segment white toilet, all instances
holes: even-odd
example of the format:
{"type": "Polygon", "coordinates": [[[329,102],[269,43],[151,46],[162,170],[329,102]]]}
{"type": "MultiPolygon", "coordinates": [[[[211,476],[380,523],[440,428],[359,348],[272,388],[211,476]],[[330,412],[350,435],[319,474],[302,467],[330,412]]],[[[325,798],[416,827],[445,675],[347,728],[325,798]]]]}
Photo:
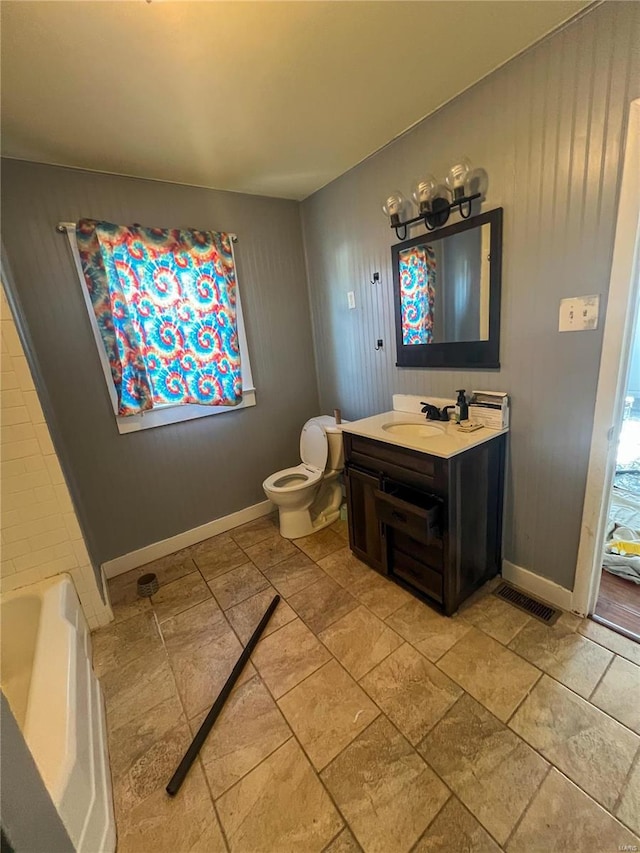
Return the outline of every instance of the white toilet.
{"type": "Polygon", "coordinates": [[[332,416],[320,416],[307,420],[302,429],[300,439],[301,465],[275,472],[263,482],[265,495],[279,508],[280,532],[283,537],[294,539],[308,535],[333,523],[339,516],[339,511],[342,500],[342,490],[338,479],[343,467],[343,449],[341,429],[332,416]]]}

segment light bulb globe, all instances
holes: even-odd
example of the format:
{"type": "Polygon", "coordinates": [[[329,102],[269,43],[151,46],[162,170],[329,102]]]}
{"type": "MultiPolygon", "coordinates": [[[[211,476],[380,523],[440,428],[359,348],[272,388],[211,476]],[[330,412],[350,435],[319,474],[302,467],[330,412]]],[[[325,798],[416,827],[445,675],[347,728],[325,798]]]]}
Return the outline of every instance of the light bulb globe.
{"type": "Polygon", "coordinates": [[[403,213],[408,203],[400,191],[394,191],[386,199],[382,207],[384,215],[388,217],[392,226],[396,226],[401,224],[402,217],[403,213]]]}
{"type": "Polygon", "coordinates": [[[448,171],[445,182],[453,197],[454,201],[465,196],[466,192],[466,183],[472,168],[470,161],[464,157],[452,164],[448,171]]]}
{"type": "Polygon", "coordinates": [[[428,174],[414,181],[412,189],[412,197],[418,208],[420,214],[428,213],[431,209],[431,203],[437,191],[437,181],[433,175],[428,174]]]}

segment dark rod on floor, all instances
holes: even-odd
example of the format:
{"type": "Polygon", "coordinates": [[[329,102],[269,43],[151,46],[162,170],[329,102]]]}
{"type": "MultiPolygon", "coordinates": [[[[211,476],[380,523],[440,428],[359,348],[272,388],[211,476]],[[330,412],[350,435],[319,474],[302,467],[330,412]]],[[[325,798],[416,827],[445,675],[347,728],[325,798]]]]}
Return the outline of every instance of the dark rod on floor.
{"type": "Polygon", "coordinates": [[[190,768],[198,754],[234,686],[280,600],[280,595],[275,595],[252,635],[224,685],[182,759],[166,788],[167,793],[171,796],[176,795],[185,779],[190,768]]]}

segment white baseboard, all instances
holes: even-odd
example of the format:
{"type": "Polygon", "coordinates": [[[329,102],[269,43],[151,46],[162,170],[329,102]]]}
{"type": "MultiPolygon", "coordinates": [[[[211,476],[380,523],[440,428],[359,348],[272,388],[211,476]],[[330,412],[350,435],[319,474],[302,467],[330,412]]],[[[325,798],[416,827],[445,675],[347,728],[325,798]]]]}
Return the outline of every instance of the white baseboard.
{"type": "Polygon", "coordinates": [[[524,568],[503,559],[502,564],[502,575],[504,580],[556,607],[567,611],[571,611],[572,591],[561,586],[552,581],[524,568]]]}
{"type": "Polygon", "coordinates": [[[269,514],[275,509],[270,501],[266,500],[229,515],[213,520],[197,527],[115,558],[104,563],[101,568],[107,578],[112,578],[179,550],[197,543],[248,522],[269,514]]]}

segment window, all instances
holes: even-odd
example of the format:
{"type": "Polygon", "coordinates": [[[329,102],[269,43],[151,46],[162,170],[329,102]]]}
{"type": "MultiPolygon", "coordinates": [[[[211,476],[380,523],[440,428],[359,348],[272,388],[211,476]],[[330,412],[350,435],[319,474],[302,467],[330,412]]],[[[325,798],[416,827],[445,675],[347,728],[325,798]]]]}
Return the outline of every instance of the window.
{"type": "Polygon", "coordinates": [[[225,233],[115,225],[86,219],[75,224],[63,224],[69,239],[110,392],[120,432],[128,432],[255,405],[255,393],[250,368],[231,235],[225,233]]]}

